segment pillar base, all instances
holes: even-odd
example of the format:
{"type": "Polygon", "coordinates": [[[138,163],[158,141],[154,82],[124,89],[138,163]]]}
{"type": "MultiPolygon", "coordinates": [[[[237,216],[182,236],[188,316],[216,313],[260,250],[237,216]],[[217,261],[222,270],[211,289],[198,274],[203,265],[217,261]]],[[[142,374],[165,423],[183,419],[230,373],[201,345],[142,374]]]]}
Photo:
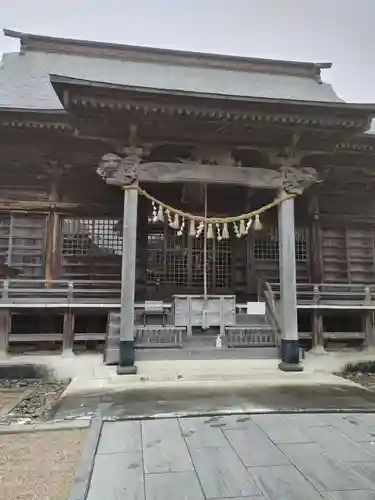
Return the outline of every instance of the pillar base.
{"type": "Polygon", "coordinates": [[[128,366],[124,366],[118,365],[116,371],[117,375],[132,375],[137,373],[137,367],[134,365],[128,366]]]}
{"type": "Polygon", "coordinates": [[[121,339],[119,347],[119,363],[117,369],[117,374],[121,375],[130,374],[134,374],[137,372],[137,368],[134,364],[134,340],[126,341],[122,341],[121,339]]]}
{"type": "Polygon", "coordinates": [[[63,349],[62,352],[62,357],[67,358],[74,358],[75,356],[75,354],[72,349],[63,349]]]}
{"type": "Polygon", "coordinates": [[[309,352],[309,354],[314,355],[326,355],[328,354],[323,345],[315,345],[309,352]]]}
{"type": "Polygon", "coordinates": [[[279,369],[283,371],[303,371],[303,367],[300,365],[300,361],[299,356],[300,356],[299,341],[297,340],[281,339],[281,362],[279,365],[279,369]]]}
{"type": "Polygon", "coordinates": [[[292,363],[280,362],[278,366],[279,370],[286,372],[301,372],[303,371],[303,367],[302,365],[298,363],[299,364],[292,363]]]}

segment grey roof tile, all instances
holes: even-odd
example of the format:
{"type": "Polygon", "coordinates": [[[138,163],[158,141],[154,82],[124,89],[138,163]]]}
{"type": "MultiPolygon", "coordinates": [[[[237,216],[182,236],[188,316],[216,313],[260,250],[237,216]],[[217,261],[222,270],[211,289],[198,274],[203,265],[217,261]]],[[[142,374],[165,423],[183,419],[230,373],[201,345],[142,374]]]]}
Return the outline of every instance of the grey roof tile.
{"type": "Polygon", "coordinates": [[[219,68],[207,68],[147,62],[140,62],[52,53],[47,53],[30,51],[22,54],[16,53],[4,54],[0,71],[0,107],[35,109],[61,109],[61,105],[50,83],[50,73],[73,78],[123,85],[152,88],[162,90],[171,90],[244,97],[257,97],[292,100],[323,102],[342,102],[329,84],[320,83],[309,77],[227,70],[219,68]]]}

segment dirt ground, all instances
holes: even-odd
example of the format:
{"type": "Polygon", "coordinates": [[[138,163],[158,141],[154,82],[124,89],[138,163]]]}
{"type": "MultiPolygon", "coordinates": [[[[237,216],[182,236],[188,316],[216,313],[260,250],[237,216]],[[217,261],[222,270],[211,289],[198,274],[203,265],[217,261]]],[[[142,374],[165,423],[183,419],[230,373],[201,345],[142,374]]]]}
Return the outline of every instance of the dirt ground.
{"type": "Polygon", "coordinates": [[[6,434],[0,435],[0,498],[10,500],[66,500],[74,477],[75,466],[82,453],[87,430],[77,430],[52,431],[29,433],[6,434]]]}

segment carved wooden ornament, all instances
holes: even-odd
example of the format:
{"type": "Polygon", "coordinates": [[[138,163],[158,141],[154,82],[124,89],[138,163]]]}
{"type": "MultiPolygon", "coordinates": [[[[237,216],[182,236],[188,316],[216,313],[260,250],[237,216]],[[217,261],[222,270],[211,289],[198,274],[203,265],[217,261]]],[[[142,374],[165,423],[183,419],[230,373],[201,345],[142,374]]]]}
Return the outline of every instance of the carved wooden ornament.
{"type": "Polygon", "coordinates": [[[130,185],[135,184],[138,180],[138,169],[140,162],[140,156],[138,150],[134,148],[127,150],[128,155],[124,158],[112,153],[105,154],[102,158],[99,166],[97,172],[108,184],[121,185],[130,185]]]}

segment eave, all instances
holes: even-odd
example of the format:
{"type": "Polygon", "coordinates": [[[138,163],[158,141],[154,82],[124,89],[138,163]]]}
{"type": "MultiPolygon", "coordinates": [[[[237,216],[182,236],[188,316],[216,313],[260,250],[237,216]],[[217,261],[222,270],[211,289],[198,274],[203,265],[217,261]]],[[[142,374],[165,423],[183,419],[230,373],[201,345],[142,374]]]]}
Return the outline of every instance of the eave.
{"type": "Polygon", "coordinates": [[[103,110],[110,112],[126,111],[147,114],[158,114],[168,116],[187,116],[202,119],[255,122],[267,124],[275,124],[317,128],[353,130],[355,134],[370,129],[371,120],[375,115],[375,104],[350,104],[342,102],[312,102],[281,99],[274,99],[197,93],[125,86],[93,81],[75,79],[57,75],[50,75],[51,82],[64,108],[69,112],[80,109],[103,110]]]}
{"type": "Polygon", "coordinates": [[[31,109],[9,108],[0,108],[0,127],[11,129],[47,130],[52,130],[62,132],[72,132],[73,130],[68,113],[64,110],[45,110],[31,109]]]}

